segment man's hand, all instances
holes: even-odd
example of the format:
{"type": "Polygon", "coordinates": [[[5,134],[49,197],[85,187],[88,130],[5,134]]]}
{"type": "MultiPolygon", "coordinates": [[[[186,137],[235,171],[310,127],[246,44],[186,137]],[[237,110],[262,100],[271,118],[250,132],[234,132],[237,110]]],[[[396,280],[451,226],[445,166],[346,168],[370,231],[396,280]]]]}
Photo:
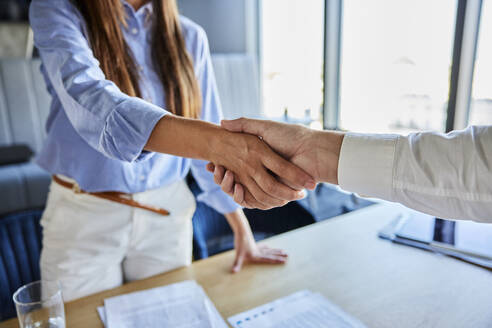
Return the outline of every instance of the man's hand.
{"type": "MultiPolygon", "coordinates": [[[[222,121],[222,127],[233,132],[242,132],[258,136],[280,155],[305,171],[318,181],[327,182],[337,184],[338,159],[343,138],[343,133],[327,131],[317,131],[298,125],[293,125],[269,121],[242,118],[230,121],[222,121]]],[[[215,181],[225,192],[234,197],[235,201],[246,207],[255,207],[246,200],[252,198],[249,194],[237,180],[232,172],[225,170],[222,166],[210,163],[206,168],[213,173],[215,181]]]]}
{"type": "Polygon", "coordinates": [[[244,196],[245,206],[262,209],[268,209],[284,205],[290,201],[304,197],[301,189],[306,188],[314,189],[316,182],[311,176],[297,166],[282,157],[257,137],[250,134],[231,132],[224,130],[226,137],[221,137],[211,146],[212,152],[211,161],[226,168],[235,173],[235,181],[243,186],[245,191],[244,196]]]}

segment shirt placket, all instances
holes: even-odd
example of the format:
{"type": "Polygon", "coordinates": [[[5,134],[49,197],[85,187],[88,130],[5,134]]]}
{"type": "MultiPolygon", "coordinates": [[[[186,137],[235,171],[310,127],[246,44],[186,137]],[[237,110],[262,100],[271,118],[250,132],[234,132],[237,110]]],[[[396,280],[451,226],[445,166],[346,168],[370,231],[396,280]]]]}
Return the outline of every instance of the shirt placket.
{"type": "MultiPolygon", "coordinates": [[[[146,83],[147,77],[146,79],[147,73],[145,64],[141,62],[141,58],[145,58],[145,53],[147,44],[145,35],[143,35],[145,32],[144,26],[145,22],[141,22],[138,14],[133,9],[127,7],[128,15],[127,27],[127,31],[130,35],[132,42],[134,53],[138,74],[141,76],[139,83],[142,98],[146,101],[152,103],[151,91],[151,87],[146,83]],[[136,54],[134,50],[138,50],[136,54]]],[[[147,16],[147,9],[143,17],[144,21],[147,16]]]]}

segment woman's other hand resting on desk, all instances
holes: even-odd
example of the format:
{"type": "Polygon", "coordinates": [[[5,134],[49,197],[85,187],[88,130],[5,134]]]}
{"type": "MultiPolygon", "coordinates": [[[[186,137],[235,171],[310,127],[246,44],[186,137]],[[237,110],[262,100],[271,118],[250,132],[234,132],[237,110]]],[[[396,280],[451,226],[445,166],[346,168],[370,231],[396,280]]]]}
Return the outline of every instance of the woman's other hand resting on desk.
{"type": "Polygon", "coordinates": [[[239,272],[244,264],[282,264],[286,262],[287,258],[287,254],[283,251],[279,249],[272,249],[265,245],[257,245],[254,239],[250,226],[244,213],[241,209],[236,211],[225,215],[225,216],[234,233],[234,237],[235,259],[231,271],[235,273],[239,272]]]}

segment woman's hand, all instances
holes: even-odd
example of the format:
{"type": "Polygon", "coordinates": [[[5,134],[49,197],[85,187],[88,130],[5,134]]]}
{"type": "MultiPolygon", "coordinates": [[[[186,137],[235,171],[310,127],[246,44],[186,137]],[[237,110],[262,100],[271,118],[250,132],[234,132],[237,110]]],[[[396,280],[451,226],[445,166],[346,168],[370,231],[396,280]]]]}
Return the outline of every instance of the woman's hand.
{"type": "Polygon", "coordinates": [[[231,271],[235,273],[239,272],[245,263],[253,263],[282,264],[286,262],[287,258],[287,254],[281,250],[270,248],[264,245],[257,245],[252,234],[250,226],[244,213],[242,209],[225,215],[234,233],[234,247],[236,252],[236,256],[231,271]]]}

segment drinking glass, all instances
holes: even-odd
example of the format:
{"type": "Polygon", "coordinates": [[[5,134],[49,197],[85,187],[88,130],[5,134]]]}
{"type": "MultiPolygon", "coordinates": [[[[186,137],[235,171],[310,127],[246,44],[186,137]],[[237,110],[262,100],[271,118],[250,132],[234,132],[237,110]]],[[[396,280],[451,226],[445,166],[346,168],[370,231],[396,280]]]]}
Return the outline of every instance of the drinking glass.
{"type": "Polygon", "coordinates": [[[64,305],[62,295],[61,286],[58,282],[41,280],[22,286],[14,293],[13,297],[16,307],[20,328],[65,328],[65,320],[64,305]]]}

